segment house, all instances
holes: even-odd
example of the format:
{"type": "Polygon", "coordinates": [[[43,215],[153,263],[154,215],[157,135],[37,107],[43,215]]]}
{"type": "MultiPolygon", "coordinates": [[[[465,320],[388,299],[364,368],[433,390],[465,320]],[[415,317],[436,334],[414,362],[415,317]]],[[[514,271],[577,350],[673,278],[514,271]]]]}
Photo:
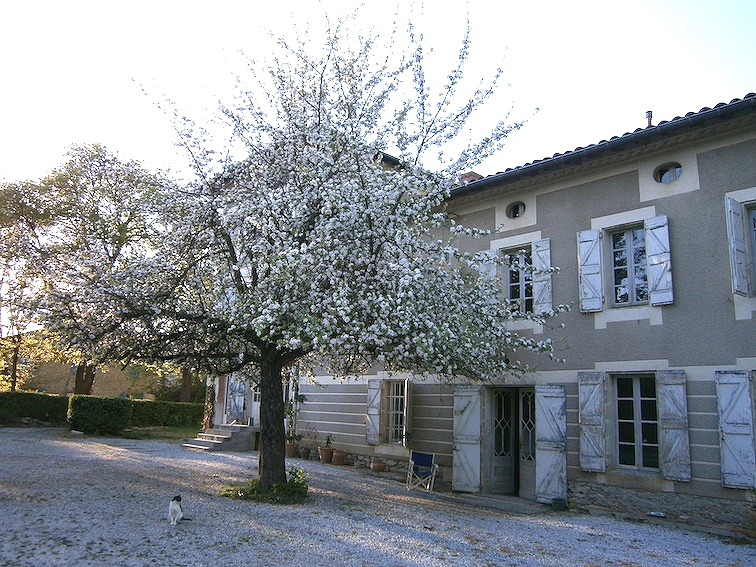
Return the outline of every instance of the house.
{"type": "Polygon", "coordinates": [[[512,328],[525,334],[554,339],[565,362],[532,359],[538,370],[523,377],[503,376],[493,384],[451,383],[377,371],[351,381],[316,375],[316,384],[299,384],[307,401],[300,406],[298,430],[312,432],[321,440],[330,433],[336,446],[357,457],[406,461],[410,448],[435,453],[444,479],[456,491],[514,495],[543,502],[564,499],[576,505],[594,504],[730,523],[747,522],[747,509],[756,480],[755,414],[756,336],[756,95],[751,95],[663,122],[617,137],[485,177],[470,174],[453,193],[447,207],[463,224],[492,230],[491,235],[465,244],[513,255],[537,267],[559,266],[558,275],[532,275],[514,268],[504,270],[509,296],[524,311],[547,310],[558,304],[571,304],[571,311],[554,320],[565,327],[518,322],[512,328]]]}

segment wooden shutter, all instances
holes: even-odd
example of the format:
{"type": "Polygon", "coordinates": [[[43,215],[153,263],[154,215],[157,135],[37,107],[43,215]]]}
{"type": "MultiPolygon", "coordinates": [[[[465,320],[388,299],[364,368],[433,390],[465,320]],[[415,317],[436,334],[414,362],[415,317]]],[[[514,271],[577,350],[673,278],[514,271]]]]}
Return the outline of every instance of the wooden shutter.
{"type": "Polygon", "coordinates": [[[756,457],[754,447],[754,439],[751,386],[752,379],[746,371],[716,371],[716,386],[719,415],[720,447],[722,478],[723,485],[728,487],[743,488],[756,487],[756,457]]]}
{"type": "Polygon", "coordinates": [[[665,479],[680,481],[691,481],[690,448],[688,426],[688,420],[685,372],[680,370],[657,372],[657,394],[659,425],[660,466],[665,479]]]}
{"type": "Polygon", "coordinates": [[[645,220],[645,229],[646,253],[650,304],[655,306],[669,304],[673,302],[671,259],[668,229],[668,220],[666,215],[661,215],[645,220]]]}
{"type": "Polygon", "coordinates": [[[454,399],[453,428],[453,469],[452,486],[453,490],[463,492],[480,492],[481,427],[481,387],[477,385],[459,385],[455,388],[454,399]]]}
{"type": "Polygon", "coordinates": [[[594,472],[606,472],[606,405],[605,401],[606,391],[606,374],[601,372],[578,372],[579,405],[579,435],[580,465],[582,470],[594,472]]]}
{"type": "Polygon", "coordinates": [[[566,398],[564,386],[560,385],[535,385],[536,403],[536,500],[545,503],[550,503],[555,499],[567,499],[566,432],[566,398]]]}
{"type": "Polygon", "coordinates": [[[729,250],[732,285],[732,293],[747,296],[749,287],[748,280],[748,265],[745,241],[745,227],[743,206],[732,198],[726,197],[725,201],[727,232],[729,246],[729,250]]]}
{"type": "Polygon", "coordinates": [[[601,268],[600,235],[600,230],[585,230],[577,232],[579,291],[579,303],[581,312],[597,312],[603,310],[603,292],[601,268]]]}
{"type": "Polygon", "coordinates": [[[380,413],[382,386],[382,379],[368,379],[367,398],[366,433],[366,443],[370,445],[377,445],[380,441],[380,413]]]}
{"type": "Polygon", "coordinates": [[[411,432],[412,426],[412,392],[413,384],[409,379],[405,379],[404,382],[405,391],[404,410],[404,442],[405,446],[408,446],[410,441],[407,436],[411,432]]]}
{"type": "Polygon", "coordinates": [[[548,238],[533,242],[531,255],[533,266],[536,270],[533,274],[533,289],[534,305],[533,309],[535,314],[552,312],[552,275],[550,272],[546,273],[540,271],[551,269],[550,241],[548,238]]]}

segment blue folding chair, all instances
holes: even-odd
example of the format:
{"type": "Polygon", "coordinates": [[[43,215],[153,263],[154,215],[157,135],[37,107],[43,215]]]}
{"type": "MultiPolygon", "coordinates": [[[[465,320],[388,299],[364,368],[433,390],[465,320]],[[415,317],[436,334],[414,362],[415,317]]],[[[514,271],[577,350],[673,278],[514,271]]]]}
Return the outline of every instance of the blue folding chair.
{"type": "Polygon", "coordinates": [[[408,490],[414,487],[419,487],[424,489],[429,492],[433,492],[434,483],[436,474],[439,467],[434,461],[435,455],[431,453],[425,453],[412,451],[409,463],[406,486],[408,490]]]}

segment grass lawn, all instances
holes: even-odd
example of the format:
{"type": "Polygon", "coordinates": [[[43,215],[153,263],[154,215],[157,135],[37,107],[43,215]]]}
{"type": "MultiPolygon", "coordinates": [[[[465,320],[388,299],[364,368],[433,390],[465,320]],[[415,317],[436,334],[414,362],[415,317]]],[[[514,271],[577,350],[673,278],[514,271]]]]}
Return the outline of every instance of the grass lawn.
{"type": "Polygon", "coordinates": [[[191,426],[169,427],[164,426],[144,427],[136,427],[125,430],[121,436],[124,438],[145,440],[149,439],[162,440],[179,440],[187,438],[194,438],[201,429],[200,426],[191,426]]]}

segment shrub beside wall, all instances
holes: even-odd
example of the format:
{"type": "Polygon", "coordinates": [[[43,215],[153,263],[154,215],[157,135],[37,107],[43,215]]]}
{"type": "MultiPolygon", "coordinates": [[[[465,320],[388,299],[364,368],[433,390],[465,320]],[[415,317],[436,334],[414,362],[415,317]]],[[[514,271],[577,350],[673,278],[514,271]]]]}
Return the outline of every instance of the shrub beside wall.
{"type": "Polygon", "coordinates": [[[131,400],[122,398],[110,398],[82,395],[75,395],[70,398],[68,409],[68,420],[72,429],[86,433],[119,434],[131,424],[132,404],[131,400]]]}
{"type": "Polygon", "coordinates": [[[27,392],[0,392],[0,413],[6,417],[2,420],[9,423],[13,423],[24,417],[32,418],[37,420],[59,424],[66,421],[68,406],[68,398],[60,395],[27,392]]]}

